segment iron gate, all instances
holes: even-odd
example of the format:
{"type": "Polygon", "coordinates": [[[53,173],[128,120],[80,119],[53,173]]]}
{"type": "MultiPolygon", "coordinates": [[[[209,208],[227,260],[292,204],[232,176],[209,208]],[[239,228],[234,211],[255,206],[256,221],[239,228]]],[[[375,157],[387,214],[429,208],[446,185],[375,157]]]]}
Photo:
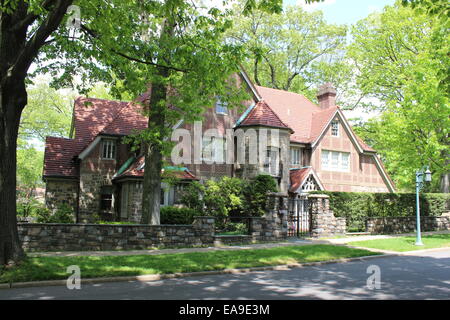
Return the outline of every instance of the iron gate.
{"type": "Polygon", "coordinates": [[[310,235],[311,227],[311,221],[310,217],[308,200],[303,198],[298,199],[289,199],[288,220],[288,237],[304,237],[310,235]]]}

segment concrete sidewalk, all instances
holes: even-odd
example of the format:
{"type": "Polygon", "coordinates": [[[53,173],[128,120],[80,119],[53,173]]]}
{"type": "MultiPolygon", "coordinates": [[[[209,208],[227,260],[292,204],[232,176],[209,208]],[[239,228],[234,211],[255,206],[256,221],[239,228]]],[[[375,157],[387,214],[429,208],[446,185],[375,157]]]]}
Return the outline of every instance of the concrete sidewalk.
{"type": "MultiPolygon", "coordinates": [[[[56,252],[32,252],[28,253],[28,256],[33,257],[66,257],[89,256],[114,256],[137,255],[154,255],[180,253],[221,251],[257,249],[264,249],[278,247],[321,244],[344,245],[357,241],[383,239],[406,236],[415,236],[415,233],[407,233],[409,234],[385,235],[373,235],[351,236],[325,239],[314,239],[310,238],[306,239],[291,238],[282,242],[240,245],[226,246],[204,247],[188,248],[166,249],[134,250],[114,251],[78,251],[56,252]]],[[[439,231],[435,232],[423,232],[422,235],[445,234],[450,233],[450,231],[439,231]]],[[[364,248],[367,250],[373,250],[371,249],[364,248]]]]}

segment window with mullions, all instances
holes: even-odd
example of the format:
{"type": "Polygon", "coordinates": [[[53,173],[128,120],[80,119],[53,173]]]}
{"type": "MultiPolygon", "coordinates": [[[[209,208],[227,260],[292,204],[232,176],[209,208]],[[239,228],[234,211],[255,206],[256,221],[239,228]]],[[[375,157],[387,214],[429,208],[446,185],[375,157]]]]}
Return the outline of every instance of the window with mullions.
{"type": "Polygon", "coordinates": [[[298,148],[291,148],[291,163],[292,165],[296,165],[300,164],[300,151],[302,151],[298,148]]]}
{"type": "Polygon", "coordinates": [[[229,103],[221,101],[221,100],[219,97],[216,102],[215,109],[216,107],[216,113],[219,114],[228,114],[228,108],[227,110],[228,104],[229,103]]]}
{"type": "Polygon", "coordinates": [[[321,164],[323,170],[334,171],[348,172],[350,169],[350,153],[334,151],[322,150],[321,153],[321,164]]]}
{"type": "Polygon", "coordinates": [[[116,155],[116,144],[115,140],[103,140],[102,149],[102,159],[105,159],[114,160],[116,155]]]}
{"type": "Polygon", "coordinates": [[[331,122],[331,135],[335,137],[339,137],[339,121],[335,120],[331,122]]]}

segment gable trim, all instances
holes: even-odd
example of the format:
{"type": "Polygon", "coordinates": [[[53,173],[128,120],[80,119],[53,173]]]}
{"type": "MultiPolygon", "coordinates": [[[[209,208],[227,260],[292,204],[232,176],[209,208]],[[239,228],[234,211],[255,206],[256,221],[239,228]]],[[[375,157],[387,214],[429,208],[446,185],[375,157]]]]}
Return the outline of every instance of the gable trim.
{"type": "MultiPolygon", "coordinates": [[[[299,186],[299,187],[293,192],[298,194],[302,191],[301,189],[304,184],[311,175],[313,176],[315,180],[321,191],[324,191],[325,189],[320,179],[315,171],[312,167],[309,167],[309,172],[301,182],[299,186]]],[[[301,167],[300,169],[302,169],[301,167]]]]}
{"type": "Polygon", "coordinates": [[[252,92],[257,101],[258,102],[262,100],[262,98],[256,89],[256,88],[249,78],[247,74],[241,65],[239,66],[240,72],[240,73],[245,82],[252,92]]]}
{"type": "Polygon", "coordinates": [[[338,108],[332,115],[316,140],[311,144],[311,149],[315,149],[325,133],[331,124],[331,123],[336,116],[338,116],[345,128],[345,129],[354,145],[360,154],[365,152],[357,140],[350,126],[344,116],[341,110],[338,108]]]}
{"type": "Polygon", "coordinates": [[[395,192],[395,187],[389,177],[387,173],[381,163],[379,157],[375,154],[372,155],[375,160],[375,163],[378,169],[381,174],[383,179],[388,187],[388,188],[390,191],[391,192],[395,192]]]}

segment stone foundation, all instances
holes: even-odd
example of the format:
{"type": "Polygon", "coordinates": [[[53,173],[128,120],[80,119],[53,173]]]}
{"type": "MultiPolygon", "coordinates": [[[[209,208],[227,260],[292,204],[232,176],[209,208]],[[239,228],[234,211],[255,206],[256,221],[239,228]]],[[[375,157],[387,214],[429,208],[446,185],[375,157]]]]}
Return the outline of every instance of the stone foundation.
{"type": "MultiPolygon", "coordinates": [[[[367,219],[366,224],[366,231],[373,234],[390,234],[414,232],[416,231],[416,216],[411,216],[409,217],[381,217],[371,218],[367,219]]],[[[421,218],[421,231],[437,231],[450,230],[450,216],[430,217],[426,216],[421,218]]]]}

